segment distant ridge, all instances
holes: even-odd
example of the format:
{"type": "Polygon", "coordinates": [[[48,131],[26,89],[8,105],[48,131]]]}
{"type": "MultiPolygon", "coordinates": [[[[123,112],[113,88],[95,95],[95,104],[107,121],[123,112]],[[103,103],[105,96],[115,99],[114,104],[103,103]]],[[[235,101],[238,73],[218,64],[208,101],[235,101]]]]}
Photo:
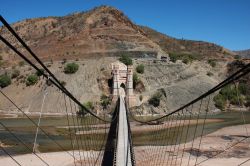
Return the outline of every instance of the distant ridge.
{"type": "Polygon", "coordinates": [[[244,58],[250,58],[250,49],[246,49],[248,50],[235,51],[235,53],[239,55],[244,58]]]}

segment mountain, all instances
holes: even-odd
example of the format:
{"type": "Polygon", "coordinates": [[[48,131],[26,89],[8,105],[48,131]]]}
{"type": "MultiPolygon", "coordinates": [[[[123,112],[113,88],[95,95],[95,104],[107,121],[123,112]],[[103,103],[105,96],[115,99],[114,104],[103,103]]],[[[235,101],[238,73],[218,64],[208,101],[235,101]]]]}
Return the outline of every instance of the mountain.
{"type": "Polygon", "coordinates": [[[248,50],[235,51],[235,53],[239,55],[244,58],[250,58],[250,49],[246,49],[248,50]]]}
{"type": "Polygon", "coordinates": [[[236,54],[235,53],[225,48],[220,46],[213,43],[206,42],[202,41],[198,41],[182,39],[177,39],[166,35],[156,31],[147,27],[141,27],[149,38],[156,43],[165,51],[169,53],[173,52],[178,53],[184,53],[200,55],[202,59],[212,59],[210,58],[217,59],[232,59],[232,55],[236,54]]]}
{"type": "MultiPolygon", "coordinates": [[[[96,112],[101,112],[100,101],[101,94],[111,95],[111,91],[110,80],[112,79],[110,63],[117,61],[117,57],[124,53],[129,54],[135,57],[143,57],[146,53],[148,56],[157,57],[178,54],[178,58],[188,54],[196,55],[200,60],[185,63],[185,61],[168,62],[149,59],[133,58],[133,65],[134,69],[140,64],[145,65],[145,73],[138,75],[143,84],[145,91],[135,90],[135,97],[137,101],[137,106],[135,111],[143,114],[169,112],[179,107],[202,94],[216,85],[225,78],[227,71],[226,63],[233,58],[235,53],[215,44],[201,41],[197,41],[178,39],[171,37],[144,26],[137,25],[132,22],[120,11],[111,7],[102,6],[86,12],[72,14],[62,17],[52,17],[29,19],[18,22],[11,25],[36,54],[44,61],[46,66],[52,71],[59,80],[65,83],[65,87],[82,103],[89,101],[94,103],[96,112]],[[147,105],[150,98],[159,91],[164,92],[164,96],[159,107],[155,108],[147,105]],[[68,61],[71,60],[79,66],[79,70],[74,74],[65,74],[64,69],[68,61]],[[207,59],[219,59],[213,65],[207,62],[207,59]],[[140,97],[143,96],[142,102],[140,97]]],[[[30,86],[26,86],[27,78],[36,71],[29,66],[19,62],[17,56],[0,41],[0,75],[5,74],[12,76],[18,70],[20,75],[12,78],[11,84],[3,89],[11,98],[27,112],[39,113],[41,104],[46,88],[49,93],[46,100],[46,106],[44,106],[44,113],[63,113],[64,109],[64,105],[61,94],[57,89],[52,86],[48,86],[45,78],[40,77],[35,85],[30,86]]],[[[0,34],[17,47],[20,51],[25,52],[20,45],[9,33],[5,27],[0,27],[0,34]]],[[[15,111],[14,106],[0,95],[0,112],[6,112],[15,111]]]]}
{"type": "MultiPolygon", "coordinates": [[[[86,12],[75,13],[62,17],[52,17],[28,19],[12,24],[12,26],[16,31],[40,58],[45,61],[52,60],[72,59],[91,58],[101,56],[117,56],[124,52],[134,56],[138,56],[146,54],[156,57],[164,56],[172,52],[196,54],[206,59],[210,58],[229,59],[234,53],[222,47],[215,44],[206,42],[177,39],[167,36],[147,27],[139,26],[130,21],[122,12],[114,8],[106,6],[101,6],[86,12]]],[[[0,54],[5,62],[6,67],[9,63],[18,62],[18,60],[13,52],[6,48],[4,44],[0,42],[0,54]]],[[[0,27],[0,34],[5,37],[13,44],[22,50],[22,48],[4,27],[0,27]]]]}

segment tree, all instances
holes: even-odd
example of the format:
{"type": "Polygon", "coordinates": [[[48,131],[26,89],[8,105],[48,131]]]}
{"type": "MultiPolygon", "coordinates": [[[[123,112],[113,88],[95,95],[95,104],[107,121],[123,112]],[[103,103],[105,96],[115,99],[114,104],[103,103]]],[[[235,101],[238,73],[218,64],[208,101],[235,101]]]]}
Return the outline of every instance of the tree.
{"type": "Polygon", "coordinates": [[[11,78],[6,74],[4,74],[0,76],[0,87],[3,88],[9,86],[11,83],[11,78]]]}
{"type": "Polygon", "coordinates": [[[127,55],[123,54],[119,59],[120,61],[126,65],[132,65],[133,63],[132,59],[127,55]]]}
{"type": "Polygon", "coordinates": [[[217,94],[213,99],[214,103],[215,101],[215,106],[221,110],[224,110],[225,108],[226,101],[225,97],[221,94],[217,94]]]}
{"type": "Polygon", "coordinates": [[[36,74],[32,74],[28,76],[26,80],[26,85],[28,86],[36,84],[38,81],[38,76],[36,74]]]}
{"type": "Polygon", "coordinates": [[[141,64],[136,67],[136,71],[141,74],[145,73],[144,72],[144,66],[145,65],[141,64]]]}
{"type": "Polygon", "coordinates": [[[102,95],[100,99],[101,104],[104,110],[105,108],[106,110],[107,106],[111,103],[111,101],[110,97],[107,96],[103,94],[102,95]]]}
{"type": "Polygon", "coordinates": [[[153,107],[158,107],[160,104],[160,100],[162,96],[163,95],[159,92],[156,93],[148,100],[149,104],[155,106],[153,107]]]}
{"type": "Polygon", "coordinates": [[[79,65],[75,63],[68,63],[64,68],[64,72],[67,74],[72,74],[78,71],[79,67],[79,65]]]}
{"type": "Polygon", "coordinates": [[[39,71],[36,71],[36,75],[39,77],[43,75],[44,73],[44,69],[39,69],[39,71]]]}

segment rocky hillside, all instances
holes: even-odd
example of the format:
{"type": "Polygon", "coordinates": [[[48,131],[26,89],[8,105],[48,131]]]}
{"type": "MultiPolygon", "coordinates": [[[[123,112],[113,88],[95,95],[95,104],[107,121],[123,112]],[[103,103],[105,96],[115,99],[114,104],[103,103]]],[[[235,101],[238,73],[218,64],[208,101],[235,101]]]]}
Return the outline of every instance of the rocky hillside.
{"type": "Polygon", "coordinates": [[[233,59],[232,55],[235,55],[235,53],[227,49],[213,43],[206,42],[202,41],[197,41],[182,39],[177,39],[166,35],[156,31],[147,27],[141,27],[145,33],[148,38],[149,38],[160,46],[165,52],[172,53],[179,53],[194,54],[198,56],[202,59],[220,59],[231,60],[233,59]]]}
{"type": "MultiPolygon", "coordinates": [[[[124,14],[116,9],[106,6],[102,6],[94,9],[87,12],[77,13],[62,17],[53,17],[30,19],[15,23],[12,26],[31,48],[45,63],[54,74],[62,81],[72,94],[83,103],[89,101],[93,103],[96,111],[100,110],[100,98],[103,93],[109,96],[110,92],[109,80],[112,79],[110,64],[118,59],[121,54],[125,53],[134,57],[134,68],[141,64],[145,65],[145,70],[144,74],[137,74],[142,83],[143,91],[135,91],[138,108],[134,110],[143,113],[159,113],[168,112],[188,102],[206,91],[215,85],[225,77],[227,72],[226,68],[228,60],[232,60],[235,53],[215,44],[200,41],[180,40],[165,35],[146,27],[139,26],[130,21],[124,14]],[[147,56],[154,57],[168,56],[172,54],[180,56],[185,55],[195,55],[198,59],[186,62],[179,57],[176,61],[172,61],[143,58],[147,56]],[[152,107],[147,105],[150,98],[159,90],[164,91],[164,96],[159,107],[152,107]],[[67,63],[73,61],[79,65],[79,70],[74,74],[66,74],[63,69],[67,63]],[[208,59],[213,59],[209,63],[208,59]]],[[[61,113],[64,111],[63,98],[62,94],[55,88],[47,85],[44,78],[40,77],[34,85],[27,86],[26,82],[30,75],[34,75],[35,71],[29,66],[22,63],[13,52],[0,43],[0,75],[7,75],[11,76],[11,84],[2,89],[7,94],[19,105],[27,112],[39,112],[42,99],[48,88],[48,94],[47,101],[44,112],[55,113],[61,113]]],[[[7,112],[16,111],[12,105],[0,95],[0,111],[7,112]]],[[[4,27],[0,27],[0,34],[20,49],[22,49],[4,27]]]]}
{"type": "MultiPolygon", "coordinates": [[[[157,32],[147,27],[138,26],[132,22],[120,11],[112,7],[102,6],[86,12],[77,13],[61,17],[51,17],[31,19],[24,20],[13,24],[12,26],[16,31],[27,43],[42,60],[46,61],[50,60],[77,59],[101,56],[119,55],[123,52],[131,53],[130,55],[138,56],[145,55],[145,54],[159,57],[172,52],[182,52],[199,55],[203,58],[230,58],[233,53],[224,48],[212,43],[197,41],[181,40],[173,38],[157,32]]],[[[4,62],[1,66],[8,66],[8,63],[17,62],[18,60],[12,51],[8,49],[0,42],[0,54],[4,62]]],[[[4,27],[0,27],[0,34],[8,39],[13,44],[18,47],[20,46],[17,43],[4,27]]]]}
{"type": "Polygon", "coordinates": [[[250,49],[246,49],[248,50],[236,51],[234,52],[244,58],[250,58],[250,49]]]}

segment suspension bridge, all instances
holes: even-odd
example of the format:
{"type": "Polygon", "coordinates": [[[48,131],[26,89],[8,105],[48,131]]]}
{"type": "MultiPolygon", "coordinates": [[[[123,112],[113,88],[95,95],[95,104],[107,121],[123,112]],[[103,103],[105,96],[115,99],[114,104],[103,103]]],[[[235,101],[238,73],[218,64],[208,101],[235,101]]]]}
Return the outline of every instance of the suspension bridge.
{"type": "MultiPolygon", "coordinates": [[[[241,113],[242,127],[245,133],[243,136],[237,136],[237,138],[228,142],[219,149],[207,150],[205,155],[202,155],[206,148],[207,142],[207,136],[210,132],[211,123],[209,113],[213,102],[212,97],[221,89],[229,85],[235,88],[237,93],[237,101],[239,106],[243,107],[239,96],[238,81],[250,73],[250,64],[247,64],[223,81],[205,93],[181,107],[163,115],[153,116],[146,119],[136,115],[130,109],[129,103],[131,98],[131,91],[128,87],[124,92],[117,91],[113,92],[116,97],[115,108],[106,114],[100,116],[85,107],[59,80],[46,66],[21,38],[1,15],[0,20],[4,26],[22,46],[30,56],[24,55],[20,50],[4,37],[0,35],[0,40],[10,49],[37,71],[41,73],[46,80],[52,83],[53,87],[59,90],[58,102],[54,104],[59,106],[60,110],[65,110],[66,134],[62,137],[53,134],[49,127],[44,127],[42,116],[43,106],[49,98],[49,91],[45,90],[39,118],[35,119],[28,114],[9,96],[4,91],[4,89],[0,89],[1,95],[20,113],[30,122],[34,130],[34,141],[30,142],[24,139],[20,133],[16,132],[10,127],[0,120],[0,124],[1,130],[8,134],[12,141],[17,143],[26,154],[30,154],[33,158],[28,165],[53,165],[52,160],[46,160],[47,158],[39,147],[43,145],[41,139],[50,141],[49,144],[50,148],[55,148],[64,154],[67,163],[61,163],[61,165],[89,166],[93,165],[112,166],[110,165],[125,166],[155,165],[159,166],[163,165],[176,166],[202,165],[208,161],[213,159],[228,152],[235,147],[244,143],[249,142],[249,137],[248,128],[244,126],[248,123],[243,110],[241,113]],[[80,116],[76,114],[81,110],[83,112],[80,116]],[[63,137],[67,143],[63,143],[63,137]]],[[[8,156],[11,161],[9,165],[26,165],[15,154],[15,149],[0,145],[1,155],[8,156]]],[[[250,159],[243,159],[234,165],[250,165],[250,159]]],[[[130,81],[129,87],[132,86],[130,81]]],[[[115,87],[119,87],[118,83],[115,87]]]]}

